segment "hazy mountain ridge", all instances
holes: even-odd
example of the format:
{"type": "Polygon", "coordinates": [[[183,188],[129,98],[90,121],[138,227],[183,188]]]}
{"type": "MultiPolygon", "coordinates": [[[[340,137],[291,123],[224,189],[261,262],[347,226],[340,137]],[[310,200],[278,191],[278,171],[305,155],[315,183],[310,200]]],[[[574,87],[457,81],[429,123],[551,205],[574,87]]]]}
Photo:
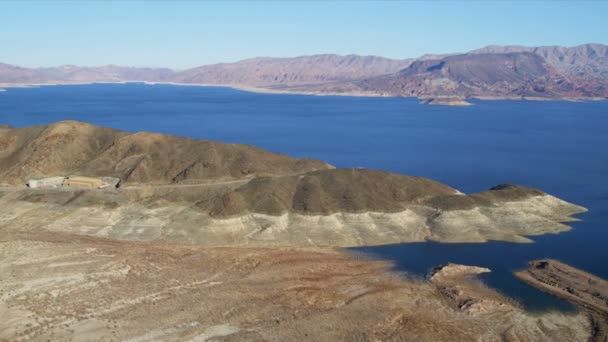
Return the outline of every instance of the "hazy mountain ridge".
{"type": "Polygon", "coordinates": [[[423,60],[414,62],[408,67],[396,74],[367,79],[356,83],[364,91],[376,91],[392,95],[424,97],[429,96],[496,97],[545,97],[549,98],[570,97],[583,97],[602,96],[603,93],[586,84],[581,87],[571,78],[562,74],[538,55],[528,52],[512,52],[508,53],[486,53],[455,55],[436,60],[423,60]]]}
{"type": "Polygon", "coordinates": [[[546,46],[540,47],[506,46],[489,46],[463,54],[425,55],[417,59],[406,59],[398,60],[375,56],[341,55],[328,54],[285,58],[260,57],[243,60],[238,62],[207,65],[181,71],[159,68],[136,68],[115,66],[93,67],[64,66],[60,67],[29,69],[0,63],[0,84],[8,85],[137,81],[211,85],[220,85],[321,94],[369,95],[431,97],[444,96],[500,98],[608,98],[608,46],[599,44],[587,44],[573,47],[546,46]]]}
{"type": "Polygon", "coordinates": [[[141,81],[160,82],[169,81],[174,74],[173,70],[166,68],[146,68],[126,67],[110,65],[99,67],[84,67],[69,65],[55,67],[39,68],[27,68],[6,64],[0,63],[0,84],[13,84],[17,85],[22,84],[42,84],[65,83],[109,82],[136,81],[141,81]]]}
{"type": "Polygon", "coordinates": [[[521,46],[489,46],[469,52],[470,54],[481,53],[498,53],[521,52],[528,52],[536,54],[542,57],[552,66],[558,70],[573,75],[583,75],[591,77],[608,78],[608,46],[600,44],[586,44],[569,48],[557,46],[527,47],[521,46]]]}
{"type": "Polygon", "coordinates": [[[395,60],[382,57],[349,55],[344,56],[328,54],[323,55],[303,56],[291,58],[275,58],[265,57],[248,59],[234,63],[226,63],[203,66],[183,71],[176,74],[172,81],[180,83],[189,83],[258,86],[283,86],[348,81],[397,72],[411,63],[412,59],[395,60]]]}

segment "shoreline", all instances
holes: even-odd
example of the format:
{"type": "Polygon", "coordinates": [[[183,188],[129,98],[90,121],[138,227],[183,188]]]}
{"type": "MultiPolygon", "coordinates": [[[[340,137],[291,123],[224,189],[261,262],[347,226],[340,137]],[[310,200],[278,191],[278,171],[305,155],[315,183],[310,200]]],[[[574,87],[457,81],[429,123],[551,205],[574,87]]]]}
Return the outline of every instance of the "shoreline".
{"type": "MultiPolygon", "coordinates": [[[[243,85],[213,84],[200,84],[171,82],[141,81],[133,80],[135,81],[108,81],[80,82],[52,83],[40,83],[12,84],[0,83],[0,92],[5,92],[9,89],[14,88],[31,88],[47,86],[91,85],[98,84],[118,84],[141,83],[148,85],[171,85],[178,86],[209,87],[228,88],[252,93],[261,94],[296,95],[319,96],[367,97],[370,98],[398,98],[415,99],[423,102],[431,98],[444,98],[449,96],[444,95],[414,96],[407,96],[373,93],[375,92],[325,92],[298,90],[277,89],[260,87],[243,85]]],[[[606,101],[608,98],[598,97],[568,97],[558,98],[506,96],[473,96],[469,97],[458,97],[465,101],[471,100],[488,101],[552,101],[575,102],[585,102],[606,101]]],[[[437,103],[432,105],[439,106],[444,106],[459,107],[449,104],[441,104],[437,103]]],[[[420,103],[426,105],[431,104],[420,103]]],[[[474,103],[469,104],[474,106],[474,103]]]]}
{"type": "Polygon", "coordinates": [[[553,259],[541,259],[528,262],[528,268],[513,273],[517,278],[528,285],[569,302],[579,307],[579,310],[586,313],[592,323],[591,341],[605,341],[608,337],[608,300],[608,281],[593,274],[553,259]]]}
{"type": "Polygon", "coordinates": [[[390,262],[357,256],[345,251],[326,249],[231,247],[209,248],[177,244],[114,240],[43,231],[26,231],[16,227],[5,239],[5,281],[1,283],[0,313],[8,324],[0,325],[0,340],[30,339],[43,340],[103,339],[114,340],[149,340],[154,339],[181,340],[185,337],[211,336],[230,336],[236,340],[331,340],[350,340],[375,332],[381,336],[422,337],[427,340],[471,340],[478,336],[480,329],[497,338],[514,329],[520,334],[540,337],[544,340],[554,340],[559,336],[575,336],[571,340],[584,340],[587,336],[587,318],[581,314],[569,315],[546,313],[539,316],[550,327],[541,331],[538,316],[524,311],[514,302],[476,280],[465,278],[477,268],[455,265],[456,270],[433,281],[417,280],[392,271],[390,262]],[[456,299],[449,296],[452,289],[463,294],[456,299]],[[190,303],[202,303],[183,310],[190,303]],[[517,322],[521,328],[512,328],[517,322]]]}

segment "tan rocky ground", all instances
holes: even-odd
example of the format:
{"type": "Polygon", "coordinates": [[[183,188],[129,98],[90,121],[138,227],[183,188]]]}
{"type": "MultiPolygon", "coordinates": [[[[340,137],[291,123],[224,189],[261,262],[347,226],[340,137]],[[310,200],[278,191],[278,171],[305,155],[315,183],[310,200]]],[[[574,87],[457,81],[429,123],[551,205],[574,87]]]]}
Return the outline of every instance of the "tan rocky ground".
{"type": "Polygon", "coordinates": [[[588,314],[592,323],[592,341],[596,341],[603,342],[608,341],[608,281],[607,281],[589,273],[565,264],[556,260],[547,259],[531,261],[528,269],[516,272],[516,276],[527,283],[542,290],[567,300],[579,306],[582,310],[588,314]]]}
{"type": "Polygon", "coordinates": [[[489,239],[527,242],[526,236],[566,231],[573,214],[586,210],[535,189],[505,184],[483,192],[465,195],[446,185],[427,179],[362,169],[335,169],[324,162],[278,155],[249,146],[226,144],[148,133],[128,133],[70,121],[52,125],[17,129],[0,126],[0,340],[62,341],[67,340],[123,341],[180,340],[203,341],[217,339],[237,341],[375,341],[380,340],[411,341],[524,341],[585,340],[591,329],[587,316],[552,313],[532,315],[468,275],[466,265],[444,269],[429,282],[409,279],[387,272],[388,263],[358,259],[333,247],[431,240],[484,242],[489,239]],[[29,177],[67,175],[117,176],[124,181],[119,189],[30,189],[22,185],[29,177]]]}
{"type": "Polygon", "coordinates": [[[589,324],[586,316],[552,313],[533,315],[526,313],[489,289],[484,292],[499,306],[488,306],[483,310],[462,309],[436,284],[403,278],[386,272],[387,263],[360,259],[334,250],[279,248],[211,248],[160,243],[120,241],[30,229],[9,230],[2,228],[0,236],[0,340],[65,341],[87,340],[94,341],[200,341],[213,340],[240,341],[497,341],[583,341],[589,335],[589,324]]]}

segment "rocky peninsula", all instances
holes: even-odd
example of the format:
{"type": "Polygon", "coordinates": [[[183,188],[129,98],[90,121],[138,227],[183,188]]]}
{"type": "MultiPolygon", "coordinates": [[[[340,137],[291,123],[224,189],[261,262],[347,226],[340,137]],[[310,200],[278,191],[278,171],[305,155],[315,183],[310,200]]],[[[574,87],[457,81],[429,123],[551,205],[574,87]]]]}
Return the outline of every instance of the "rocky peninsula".
{"type": "Polygon", "coordinates": [[[592,327],[592,332],[591,341],[604,341],[608,340],[608,281],[586,272],[556,260],[535,260],[530,262],[528,269],[522,270],[515,273],[518,278],[532,286],[578,305],[589,317],[592,327]]]}
{"type": "Polygon", "coordinates": [[[513,185],[501,185],[486,191],[466,195],[451,187],[428,179],[365,169],[337,169],[322,161],[292,158],[243,145],[229,144],[149,133],[129,133],[72,121],[44,126],[0,129],[0,183],[10,185],[0,189],[0,203],[5,209],[0,224],[37,226],[41,229],[110,238],[186,242],[204,245],[355,246],[431,240],[445,242],[483,242],[489,240],[528,242],[527,236],[560,232],[570,229],[564,223],[573,220],[571,215],[585,211],[582,207],[571,204],[536,189],[513,185]],[[27,189],[23,185],[27,179],[65,174],[117,178],[122,182],[119,189],[90,190],[76,189],[27,189]]]}

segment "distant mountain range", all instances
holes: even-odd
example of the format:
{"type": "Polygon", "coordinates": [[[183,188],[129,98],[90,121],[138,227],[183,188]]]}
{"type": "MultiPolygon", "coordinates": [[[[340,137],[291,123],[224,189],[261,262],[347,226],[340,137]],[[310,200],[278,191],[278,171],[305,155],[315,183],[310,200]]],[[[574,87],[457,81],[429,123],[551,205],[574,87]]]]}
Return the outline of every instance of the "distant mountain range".
{"type": "Polygon", "coordinates": [[[375,56],[339,55],[328,54],[287,58],[274,58],[266,57],[247,59],[239,62],[208,65],[180,71],[163,68],[138,68],[115,66],[91,67],[65,66],[45,68],[26,68],[0,63],[0,85],[59,84],[101,82],[125,82],[136,81],[229,86],[264,90],[307,93],[382,96],[410,96],[424,98],[534,98],[563,99],[608,98],[608,45],[588,44],[574,47],[557,47],[489,46],[462,54],[438,55],[426,55],[419,58],[398,60],[375,56]]]}

